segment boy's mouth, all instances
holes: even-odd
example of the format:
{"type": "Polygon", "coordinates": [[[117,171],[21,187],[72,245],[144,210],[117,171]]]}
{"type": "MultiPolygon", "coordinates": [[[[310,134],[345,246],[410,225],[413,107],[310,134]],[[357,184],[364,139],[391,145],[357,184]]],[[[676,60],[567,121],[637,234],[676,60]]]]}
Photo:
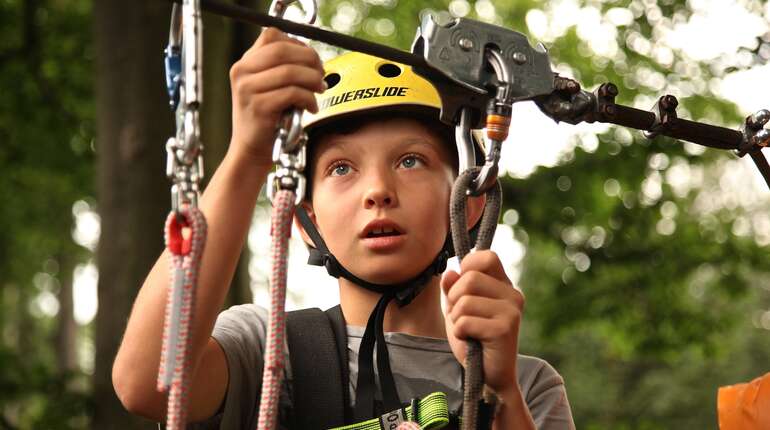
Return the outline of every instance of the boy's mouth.
{"type": "Polygon", "coordinates": [[[400,235],[400,233],[392,229],[386,228],[383,229],[371,231],[366,235],[367,238],[386,237],[391,236],[400,235]]]}
{"type": "Polygon", "coordinates": [[[404,234],[402,229],[395,223],[389,220],[374,220],[368,224],[361,233],[361,238],[375,238],[397,236],[404,234]]]}

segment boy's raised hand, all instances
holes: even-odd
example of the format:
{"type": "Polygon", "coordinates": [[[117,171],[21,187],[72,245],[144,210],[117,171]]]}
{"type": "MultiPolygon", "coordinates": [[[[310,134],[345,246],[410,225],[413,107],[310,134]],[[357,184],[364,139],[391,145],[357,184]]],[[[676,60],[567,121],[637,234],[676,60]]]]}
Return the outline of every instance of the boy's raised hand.
{"type": "Polygon", "coordinates": [[[321,61],[314,49],[274,28],[265,28],[252,47],[230,68],[233,131],[230,150],[247,157],[258,166],[270,166],[272,162],[272,146],[277,123],[283,111],[292,107],[305,109],[315,113],[318,109],[314,94],[323,92],[326,87],[323,79],[324,73],[321,61]]]}
{"type": "Polygon", "coordinates": [[[464,363],[467,349],[465,339],[472,338],[481,342],[483,349],[483,368],[485,383],[499,394],[509,393],[519,389],[516,377],[516,363],[518,348],[518,334],[524,306],[524,295],[514,288],[505,273],[499,258],[494,252],[486,250],[469,253],[461,262],[461,275],[453,271],[446,271],[441,281],[441,286],[447,298],[447,306],[445,322],[448,339],[453,353],[460,363],[464,363]]]}

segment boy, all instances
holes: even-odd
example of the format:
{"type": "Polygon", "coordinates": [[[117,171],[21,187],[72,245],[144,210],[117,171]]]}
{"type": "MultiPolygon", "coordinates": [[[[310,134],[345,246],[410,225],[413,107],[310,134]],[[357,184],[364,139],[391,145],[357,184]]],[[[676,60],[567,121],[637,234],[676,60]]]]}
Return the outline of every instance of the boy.
{"type": "MultiPolygon", "coordinates": [[[[574,429],[562,378],[542,360],[517,355],[518,332],[525,299],[508,281],[498,257],[490,251],[472,253],[463,260],[460,274],[451,271],[439,277],[449,224],[447,208],[458,157],[445,137],[446,127],[434,120],[421,120],[426,112],[437,119],[439,100],[434,88],[405,67],[358,54],[338,58],[326,76],[314,50],[274,29],[265,29],[254,45],[232,68],[233,134],[229,151],[201,198],[201,207],[208,219],[208,240],[201,264],[193,329],[192,366],[188,417],[203,428],[254,428],[267,311],[255,305],[236,306],[218,317],[249,227],[258,192],[270,168],[275,126],[283,111],[294,106],[316,113],[310,128],[309,196],[303,204],[309,219],[301,230],[305,241],[318,248],[320,244],[310,239],[314,229],[330,251],[321,261],[338,261],[341,310],[347,329],[350,376],[350,401],[357,411],[373,408],[359,400],[368,381],[358,382],[358,365],[367,361],[358,354],[364,329],[378,303],[392,299],[391,289],[414,291],[414,298],[398,305],[387,302],[382,323],[400,403],[438,390],[447,393],[450,410],[458,410],[462,404],[461,380],[466,338],[472,337],[482,342],[484,380],[502,402],[494,421],[494,429],[574,429]],[[446,317],[439,306],[442,290],[448,300],[446,317]],[[314,93],[323,93],[326,89],[320,110],[314,93]]],[[[165,396],[155,391],[168,278],[167,255],[163,255],[152,269],[138,295],[113,370],[113,384],[126,409],[160,421],[165,413],[165,396]]],[[[291,415],[291,368],[287,368],[281,401],[281,417],[291,415]]],[[[471,199],[468,206],[469,229],[479,219],[484,199],[471,199]]]]}

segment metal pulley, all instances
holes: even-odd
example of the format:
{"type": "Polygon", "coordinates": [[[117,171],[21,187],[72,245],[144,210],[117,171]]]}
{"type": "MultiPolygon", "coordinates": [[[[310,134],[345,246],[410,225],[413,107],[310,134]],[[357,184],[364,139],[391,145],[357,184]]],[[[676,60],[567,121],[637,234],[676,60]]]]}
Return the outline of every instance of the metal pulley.
{"type": "Polygon", "coordinates": [[[543,44],[531,46],[526,36],[521,33],[493,25],[465,19],[456,19],[441,25],[429,14],[423,19],[412,47],[413,53],[423,56],[429,68],[414,68],[415,72],[433,81],[442,97],[441,120],[456,127],[455,135],[460,163],[459,174],[475,166],[474,144],[471,134],[472,129],[486,128],[486,162],[468,190],[471,195],[479,195],[490,189],[496,180],[502,143],[507,136],[511,117],[511,105],[517,101],[528,100],[553,92],[553,82],[549,59],[543,44]]]}

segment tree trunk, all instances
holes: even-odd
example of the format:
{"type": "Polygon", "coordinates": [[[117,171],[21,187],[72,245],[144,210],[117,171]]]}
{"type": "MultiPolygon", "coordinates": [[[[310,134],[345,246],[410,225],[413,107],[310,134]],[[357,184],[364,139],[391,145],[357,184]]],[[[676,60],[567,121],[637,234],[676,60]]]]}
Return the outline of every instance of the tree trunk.
{"type": "MultiPolygon", "coordinates": [[[[141,283],[163,247],[163,221],[170,208],[169,183],[164,175],[165,140],[173,134],[173,116],[169,110],[164,84],[161,53],[167,41],[170,8],[167,3],[144,0],[125,7],[124,1],[96,1],[94,14],[97,56],[97,109],[99,210],[102,221],[101,241],[97,254],[99,269],[99,310],[96,320],[96,353],[94,379],[95,414],[92,428],[147,428],[148,422],[128,416],[115,396],[111,381],[111,368],[131,307],[141,283]]],[[[230,98],[228,70],[234,56],[235,37],[231,21],[204,13],[204,86],[201,123],[206,175],[210,177],[226,153],[231,131],[230,98]]],[[[234,304],[251,301],[247,265],[248,253],[244,252],[235,275],[228,302],[234,304]]]]}
{"type": "MultiPolygon", "coordinates": [[[[204,153],[207,179],[211,176],[227,152],[231,134],[231,110],[229,78],[229,69],[237,52],[236,35],[232,21],[210,14],[204,14],[204,98],[201,123],[202,137],[205,147],[204,153]]],[[[225,303],[226,307],[251,301],[250,282],[248,271],[248,260],[250,256],[248,249],[244,248],[235,272],[225,303]]]]}
{"type": "Polygon", "coordinates": [[[165,142],[173,133],[173,119],[165,89],[162,52],[167,43],[170,12],[170,3],[153,0],[134,1],[103,0],[95,2],[94,8],[96,53],[97,165],[97,185],[101,223],[101,239],[97,254],[99,273],[98,291],[99,309],[96,319],[96,354],[93,380],[95,411],[92,427],[100,429],[115,428],[151,428],[150,424],[127,413],[116,397],[111,380],[111,368],[132,304],[144,278],[162,250],[163,244],[163,223],[170,206],[169,184],[165,176],[165,142]]]}

